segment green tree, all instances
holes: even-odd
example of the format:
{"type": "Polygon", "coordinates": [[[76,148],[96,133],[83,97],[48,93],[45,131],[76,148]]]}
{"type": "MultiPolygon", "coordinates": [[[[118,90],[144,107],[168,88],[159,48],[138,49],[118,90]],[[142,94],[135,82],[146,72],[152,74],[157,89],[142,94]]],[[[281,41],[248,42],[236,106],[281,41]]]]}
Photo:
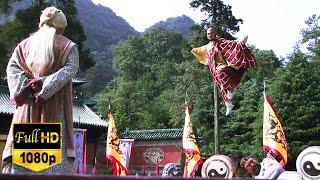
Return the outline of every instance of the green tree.
{"type": "Polygon", "coordinates": [[[237,19],[232,13],[232,8],[230,5],[226,5],[220,0],[193,0],[190,4],[191,7],[196,8],[200,8],[200,11],[205,12],[206,15],[208,15],[208,18],[202,21],[201,26],[204,28],[210,27],[210,26],[214,25],[219,28],[218,31],[218,35],[225,38],[230,39],[234,39],[234,37],[230,34],[233,34],[239,31],[239,23],[241,23],[244,21],[241,19],[237,19]]]}
{"type": "Polygon", "coordinates": [[[149,65],[150,67],[150,62],[148,62],[148,55],[146,49],[145,50],[143,39],[138,37],[134,36],[133,37],[129,39],[128,43],[121,45],[115,49],[114,62],[114,67],[116,70],[119,76],[129,80],[137,80],[146,70],[149,65]]]}
{"type": "Polygon", "coordinates": [[[94,66],[86,71],[85,78],[87,82],[83,86],[83,87],[86,92],[86,94],[93,97],[96,94],[103,90],[109,82],[113,79],[115,75],[112,66],[112,64],[104,63],[100,61],[97,61],[94,66]]]}
{"type": "Polygon", "coordinates": [[[295,169],[295,160],[301,151],[310,146],[319,145],[320,141],[318,136],[320,132],[320,120],[319,116],[320,110],[319,108],[320,104],[320,89],[319,85],[320,81],[320,77],[318,72],[318,68],[313,61],[310,61],[306,55],[300,52],[297,52],[292,55],[286,68],[279,68],[274,79],[270,84],[269,93],[274,102],[275,107],[282,118],[283,122],[284,131],[286,135],[289,146],[288,169],[295,169]]]}
{"type": "Polygon", "coordinates": [[[255,80],[259,82],[263,82],[264,80],[269,79],[269,80],[273,78],[276,71],[279,67],[283,66],[282,62],[275,54],[273,50],[263,50],[255,49],[254,48],[253,53],[255,56],[257,62],[257,66],[255,68],[251,68],[247,70],[245,74],[244,81],[249,80],[254,78],[255,80]]]}
{"type": "Polygon", "coordinates": [[[232,156],[243,157],[249,155],[258,158],[262,158],[263,153],[262,146],[262,126],[263,104],[263,98],[262,94],[263,90],[263,82],[260,82],[253,78],[249,80],[242,83],[236,90],[235,94],[234,101],[239,102],[235,105],[238,106],[229,118],[222,118],[221,139],[222,139],[221,148],[223,152],[232,156]]]}
{"type": "Polygon", "coordinates": [[[314,58],[318,63],[318,67],[320,67],[320,40],[319,42],[320,34],[320,25],[319,27],[320,16],[316,16],[315,14],[310,17],[305,22],[308,27],[304,29],[302,29],[302,34],[303,38],[302,39],[302,43],[308,43],[308,50],[313,54],[314,58]]]}
{"type": "Polygon", "coordinates": [[[123,129],[127,127],[139,129],[146,128],[162,128],[169,127],[171,117],[168,109],[165,105],[168,91],[174,87],[173,82],[173,78],[177,71],[177,65],[183,60],[182,51],[184,41],[182,34],[174,31],[158,28],[146,33],[139,37],[134,36],[125,43],[116,47],[114,53],[114,65],[118,76],[112,82],[108,84],[106,93],[102,93],[97,96],[98,102],[99,112],[104,114],[108,103],[108,99],[111,98],[117,118],[120,118],[119,127],[123,129]]]}
{"type": "Polygon", "coordinates": [[[185,114],[184,111],[184,101],[187,100],[188,104],[192,105],[192,123],[193,123],[195,132],[199,137],[198,143],[201,148],[201,152],[205,155],[209,155],[213,153],[212,151],[214,146],[213,135],[213,107],[212,109],[213,102],[212,93],[213,85],[211,76],[206,66],[204,66],[193,60],[189,57],[190,60],[182,62],[178,67],[178,72],[174,79],[174,89],[165,91],[167,96],[165,105],[168,106],[172,118],[170,121],[171,126],[178,128],[183,127],[185,114]]]}

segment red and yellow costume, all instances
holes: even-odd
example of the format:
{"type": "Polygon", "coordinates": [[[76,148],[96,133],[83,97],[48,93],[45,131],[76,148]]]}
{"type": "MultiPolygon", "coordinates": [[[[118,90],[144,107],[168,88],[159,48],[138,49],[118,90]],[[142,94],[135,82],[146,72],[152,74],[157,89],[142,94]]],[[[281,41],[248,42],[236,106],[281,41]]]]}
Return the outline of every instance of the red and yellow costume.
{"type": "Polygon", "coordinates": [[[197,48],[193,48],[191,52],[196,58],[199,62],[203,64],[208,65],[214,81],[218,86],[221,95],[225,102],[232,100],[227,96],[227,91],[233,91],[235,87],[239,84],[243,76],[246,69],[256,66],[256,62],[255,58],[251,52],[243,42],[237,41],[233,41],[220,38],[215,41],[211,41],[206,45],[197,48]]]}

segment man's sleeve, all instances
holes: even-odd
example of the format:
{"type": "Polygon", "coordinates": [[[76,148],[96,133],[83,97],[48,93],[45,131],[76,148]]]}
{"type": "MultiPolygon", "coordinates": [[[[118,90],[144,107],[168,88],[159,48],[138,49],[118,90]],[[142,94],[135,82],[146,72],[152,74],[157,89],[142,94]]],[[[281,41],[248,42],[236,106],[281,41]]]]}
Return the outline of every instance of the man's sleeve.
{"type": "Polygon", "coordinates": [[[10,98],[11,102],[15,105],[19,105],[21,103],[27,98],[28,98],[29,93],[28,84],[30,80],[30,79],[21,68],[18,63],[18,56],[16,52],[17,51],[14,51],[9,61],[6,69],[7,79],[9,89],[10,93],[10,98]]]}
{"type": "Polygon", "coordinates": [[[198,61],[203,64],[206,65],[208,64],[207,55],[209,46],[208,48],[208,44],[200,47],[194,48],[191,50],[191,52],[198,61]]]}
{"type": "Polygon", "coordinates": [[[78,71],[79,67],[79,55],[78,50],[76,45],[74,46],[73,46],[67,58],[65,65],[59,70],[53,74],[50,75],[44,78],[42,89],[37,96],[39,96],[45,100],[47,100],[48,99],[58,91],[74,77],[78,71]]]}

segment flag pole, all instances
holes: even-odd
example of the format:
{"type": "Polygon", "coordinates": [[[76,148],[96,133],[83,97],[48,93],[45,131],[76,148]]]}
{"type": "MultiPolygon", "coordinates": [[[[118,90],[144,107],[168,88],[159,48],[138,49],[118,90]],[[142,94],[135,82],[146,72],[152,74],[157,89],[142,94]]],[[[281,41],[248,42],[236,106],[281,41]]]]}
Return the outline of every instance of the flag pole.
{"type": "MultiPolygon", "coordinates": [[[[107,117],[109,117],[109,113],[111,112],[111,99],[109,96],[108,108],[107,117]]],[[[107,172],[106,174],[108,174],[108,170],[109,166],[108,167],[109,162],[109,158],[107,158],[107,162],[106,166],[107,172]]],[[[106,145],[107,147],[108,149],[108,141],[106,145]]],[[[108,124],[108,128],[109,130],[109,126],[108,124]]]]}
{"type": "Polygon", "coordinates": [[[185,107],[189,106],[188,105],[187,99],[188,93],[187,95],[187,91],[186,89],[185,96],[185,107]]]}
{"type": "Polygon", "coordinates": [[[264,83],[264,89],[263,93],[265,96],[266,92],[266,81],[262,82],[264,83]]]}
{"type": "Polygon", "coordinates": [[[220,136],[219,131],[220,131],[219,127],[219,123],[218,112],[219,110],[218,103],[217,86],[215,82],[214,84],[213,94],[214,102],[214,132],[215,148],[215,154],[219,154],[220,152],[220,136]]]}
{"type": "Polygon", "coordinates": [[[109,96],[108,110],[108,115],[111,111],[111,100],[109,96]]]}

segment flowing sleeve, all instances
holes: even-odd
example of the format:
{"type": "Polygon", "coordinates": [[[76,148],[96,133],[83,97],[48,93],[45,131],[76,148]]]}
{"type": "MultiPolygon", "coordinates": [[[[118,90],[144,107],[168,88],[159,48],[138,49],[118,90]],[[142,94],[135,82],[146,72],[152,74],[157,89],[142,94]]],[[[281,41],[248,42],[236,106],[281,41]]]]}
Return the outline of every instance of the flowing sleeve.
{"type": "Polygon", "coordinates": [[[50,98],[52,96],[58,91],[74,77],[78,71],[79,67],[79,55],[78,50],[76,45],[74,45],[71,50],[66,60],[66,62],[62,68],[56,72],[50,75],[43,78],[43,84],[42,89],[37,95],[46,100],[50,98]]]}
{"type": "Polygon", "coordinates": [[[254,56],[250,50],[246,45],[246,44],[240,41],[235,41],[227,40],[223,39],[220,44],[221,53],[223,57],[228,63],[230,66],[230,64],[237,67],[242,68],[248,68],[255,67],[256,65],[256,60],[254,56]]]}
{"type": "Polygon", "coordinates": [[[27,98],[28,98],[29,92],[28,84],[30,80],[30,79],[22,69],[18,63],[19,58],[16,51],[14,51],[9,61],[6,69],[7,79],[9,89],[10,93],[10,98],[11,102],[15,105],[18,105],[27,98]]]}
{"type": "Polygon", "coordinates": [[[209,44],[199,47],[195,48],[192,49],[191,52],[198,61],[203,64],[206,65],[208,64],[208,61],[207,56],[208,52],[212,46],[213,45],[209,43],[209,44]]]}

